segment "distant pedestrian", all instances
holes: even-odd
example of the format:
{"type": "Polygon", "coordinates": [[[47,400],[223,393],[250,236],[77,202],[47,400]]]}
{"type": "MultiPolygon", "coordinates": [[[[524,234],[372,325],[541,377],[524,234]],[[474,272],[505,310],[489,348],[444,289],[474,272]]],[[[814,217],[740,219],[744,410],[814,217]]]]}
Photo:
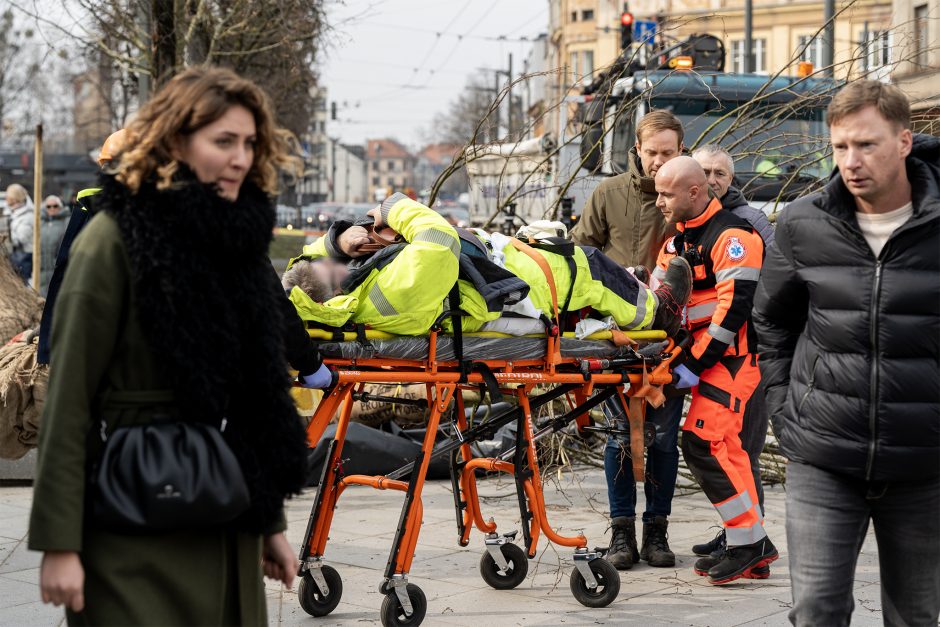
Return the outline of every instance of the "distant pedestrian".
{"type": "Polygon", "coordinates": [[[290,305],[267,256],[275,218],[273,202],[282,168],[293,165],[285,132],[275,127],[270,102],[259,87],[228,70],[202,67],[186,70],[172,79],[136,113],[121,151],[102,178],[94,215],[75,240],[53,318],[51,375],[40,431],[39,454],[29,532],[29,548],[44,552],[39,576],[42,600],[65,606],[69,625],[266,625],[267,621],[263,574],[290,586],[300,565],[285,536],[284,498],[303,487],[307,449],[304,430],[290,396],[285,342],[290,305]],[[166,442],[152,458],[135,455],[148,442],[166,442]],[[176,473],[174,481],[163,483],[161,472],[176,473]]]}
{"type": "Polygon", "coordinates": [[[28,283],[31,277],[33,257],[34,207],[27,191],[21,184],[11,184],[6,191],[5,202],[10,213],[10,220],[11,242],[12,247],[11,262],[24,281],[28,283]]]}
{"type": "Polygon", "coordinates": [[[45,297],[55,266],[58,250],[67,229],[71,213],[70,209],[64,206],[60,197],[51,194],[44,200],[40,233],[40,254],[41,258],[40,273],[40,294],[45,297]]]}
{"type": "Polygon", "coordinates": [[[883,618],[885,625],[936,625],[940,614],[940,138],[912,135],[908,100],[896,86],[861,79],[848,84],[832,99],[827,115],[837,172],[823,190],[791,203],[781,214],[756,295],[754,317],[770,416],[787,458],[787,532],[793,600],[790,620],[796,625],[849,625],[854,606],[853,585],[857,559],[871,521],[874,526],[879,558],[883,618]]]}

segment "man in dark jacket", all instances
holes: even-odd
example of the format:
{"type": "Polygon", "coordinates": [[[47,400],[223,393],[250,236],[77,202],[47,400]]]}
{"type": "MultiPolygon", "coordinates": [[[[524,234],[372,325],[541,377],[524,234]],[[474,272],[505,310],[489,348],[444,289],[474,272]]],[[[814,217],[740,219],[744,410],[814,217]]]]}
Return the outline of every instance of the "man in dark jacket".
{"type": "MultiPolygon", "coordinates": [[[[732,185],[734,176],[734,163],[730,153],[715,144],[706,144],[693,151],[692,156],[704,170],[710,189],[721,202],[723,208],[750,224],[761,237],[765,250],[774,240],[774,229],[763,211],[749,205],[741,191],[732,185]]],[[[763,385],[759,384],[746,404],[740,436],[742,446],[748,455],[760,506],[762,513],[764,508],[764,495],[760,471],[760,456],[765,445],[769,421],[763,385]]],[[[693,545],[692,550],[695,555],[718,557],[727,545],[723,529],[711,542],[693,545]]],[[[759,577],[769,576],[769,566],[757,573],[759,577]]]]}
{"type": "Polygon", "coordinates": [[[769,248],[755,303],[754,319],[759,337],[760,360],[771,418],[789,463],[787,469],[787,529],[793,597],[790,619],[795,625],[848,625],[853,607],[853,578],[859,550],[872,520],[878,545],[884,623],[894,625],[936,625],[940,611],[940,160],[940,139],[911,135],[909,102],[896,87],[874,81],[856,81],[843,88],[832,100],[827,115],[837,172],[823,190],[790,204],[777,222],[776,243],[769,248]]]}

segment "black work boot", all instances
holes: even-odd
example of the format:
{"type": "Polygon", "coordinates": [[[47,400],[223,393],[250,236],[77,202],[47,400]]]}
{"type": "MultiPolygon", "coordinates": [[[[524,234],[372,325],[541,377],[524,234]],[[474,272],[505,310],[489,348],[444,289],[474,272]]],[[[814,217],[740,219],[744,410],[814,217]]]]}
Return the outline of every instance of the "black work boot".
{"type": "Polygon", "coordinates": [[[617,570],[628,570],[640,560],[637,548],[635,520],[627,517],[616,517],[611,520],[611,537],[610,546],[605,557],[617,570]]]}
{"type": "MultiPolygon", "coordinates": [[[[696,561],[693,567],[693,571],[696,575],[703,576],[707,576],[709,570],[719,562],[724,550],[715,556],[712,555],[701,557],[696,561]]],[[[755,579],[767,579],[770,575],[770,569],[769,565],[765,565],[754,567],[744,575],[744,578],[755,579]]]]}
{"type": "Polygon", "coordinates": [[[708,570],[708,576],[710,583],[717,585],[725,584],[748,575],[752,570],[758,567],[767,566],[778,558],[778,553],[770,539],[766,537],[750,545],[729,546],[724,554],[715,565],[708,570]]]}
{"type": "Polygon", "coordinates": [[[706,543],[697,544],[692,547],[693,554],[700,556],[710,556],[717,559],[724,551],[726,546],[725,539],[725,532],[723,528],[712,540],[706,543]]]}
{"type": "Polygon", "coordinates": [[[666,516],[656,516],[652,522],[643,524],[643,539],[640,557],[655,567],[671,567],[675,565],[675,554],[669,549],[667,532],[668,522],[666,516]]]}
{"type": "Polygon", "coordinates": [[[669,336],[675,335],[681,324],[683,309],[688,302],[692,287],[692,271],[687,261],[680,257],[674,257],[669,263],[665,276],[660,285],[654,292],[658,300],[658,305],[652,328],[658,330],[665,330],[669,336]]]}

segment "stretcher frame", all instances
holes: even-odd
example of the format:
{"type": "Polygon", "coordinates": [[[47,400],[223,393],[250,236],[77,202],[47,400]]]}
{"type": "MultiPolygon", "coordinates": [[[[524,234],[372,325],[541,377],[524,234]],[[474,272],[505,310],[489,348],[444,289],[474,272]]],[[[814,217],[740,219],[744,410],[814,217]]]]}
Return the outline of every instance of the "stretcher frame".
{"type": "MultiPolygon", "coordinates": [[[[547,335],[544,358],[523,360],[485,360],[484,367],[471,369],[457,361],[439,361],[436,356],[439,330],[431,330],[427,360],[406,360],[380,357],[345,360],[326,358],[324,363],[336,368],[336,382],[317,407],[307,431],[309,445],[315,447],[335,413],[339,413],[334,439],[330,442],[300,553],[301,604],[308,613],[319,617],[330,613],[339,602],[336,585],[342,586],[337,573],[322,562],[339,497],[351,484],[404,492],[404,503],[379,592],[384,593],[382,624],[420,624],[426,609],[423,593],[408,580],[423,517],[422,492],[431,458],[450,453],[459,544],[467,547],[473,527],[485,534],[486,552],[502,574],[508,566],[504,552],[516,533],[499,535],[494,520],[483,518],[476,482],[477,470],[512,474],[516,483],[526,558],[535,557],[540,533],[555,544],[575,549],[572,590],[583,605],[606,607],[619,591],[619,576],[597,551],[589,550],[585,535],[565,536],[556,532],[548,522],[535,444],[541,434],[558,430],[575,420],[581,429],[590,430],[588,411],[610,397],[619,398],[629,419],[634,478],[643,481],[645,405],[662,403],[662,386],[673,382],[670,365],[682,350],[670,340],[658,360],[579,359],[562,357],[560,336],[547,335]],[[345,475],[342,468],[342,451],[355,400],[367,383],[425,384],[430,414],[422,446],[413,463],[385,476],[345,475]],[[468,424],[461,390],[485,387],[493,393],[514,396],[519,404],[495,419],[473,428],[468,424]],[[475,458],[469,444],[513,419],[517,420],[516,447],[498,458],[475,458]],[[536,408],[565,395],[573,409],[536,432],[531,412],[536,408]],[[453,400],[456,406],[455,419],[456,439],[435,446],[440,421],[453,400]],[[548,384],[558,387],[531,398],[535,386],[548,384]],[[598,598],[598,578],[605,593],[598,598]],[[335,582],[332,596],[328,578],[335,582]]],[[[665,337],[662,332],[639,332],[637,337],[665,337]]]]}

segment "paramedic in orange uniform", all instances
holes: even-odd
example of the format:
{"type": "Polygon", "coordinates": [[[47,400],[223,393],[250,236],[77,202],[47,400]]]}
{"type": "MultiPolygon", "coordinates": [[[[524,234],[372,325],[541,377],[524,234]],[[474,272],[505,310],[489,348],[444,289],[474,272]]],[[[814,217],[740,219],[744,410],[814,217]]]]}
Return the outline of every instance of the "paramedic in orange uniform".
{"type": "Polygon", "coordinates": [[[688,261],[693,271],[692,293],[686,310],[694,341],[685,363],[676,368],[677,388],[691,388],[691,405],[683,427],[682,448],[687,465],[722,518],[726,533],[727,549],[717,557],[704,557],[696,562],[695,571],[718,585],[742,578],[763,578],[768,571],[767,565],[778,557],[777,551],[765,533],[749,459],[739,439],[745,407],[760,380],[755,339],[750,328],[750,314],[763,259],[763,242],[747,222],[722,209],[721,201],[709,198],[706,176],[700,165],[690,157],[682,156],[665,163],[655,176],[657,204],[668,223],[676,225],[679,233],[665,243],[660,254],[656,273],[661,276],[669,261],[678,254],[688,261]]]}

